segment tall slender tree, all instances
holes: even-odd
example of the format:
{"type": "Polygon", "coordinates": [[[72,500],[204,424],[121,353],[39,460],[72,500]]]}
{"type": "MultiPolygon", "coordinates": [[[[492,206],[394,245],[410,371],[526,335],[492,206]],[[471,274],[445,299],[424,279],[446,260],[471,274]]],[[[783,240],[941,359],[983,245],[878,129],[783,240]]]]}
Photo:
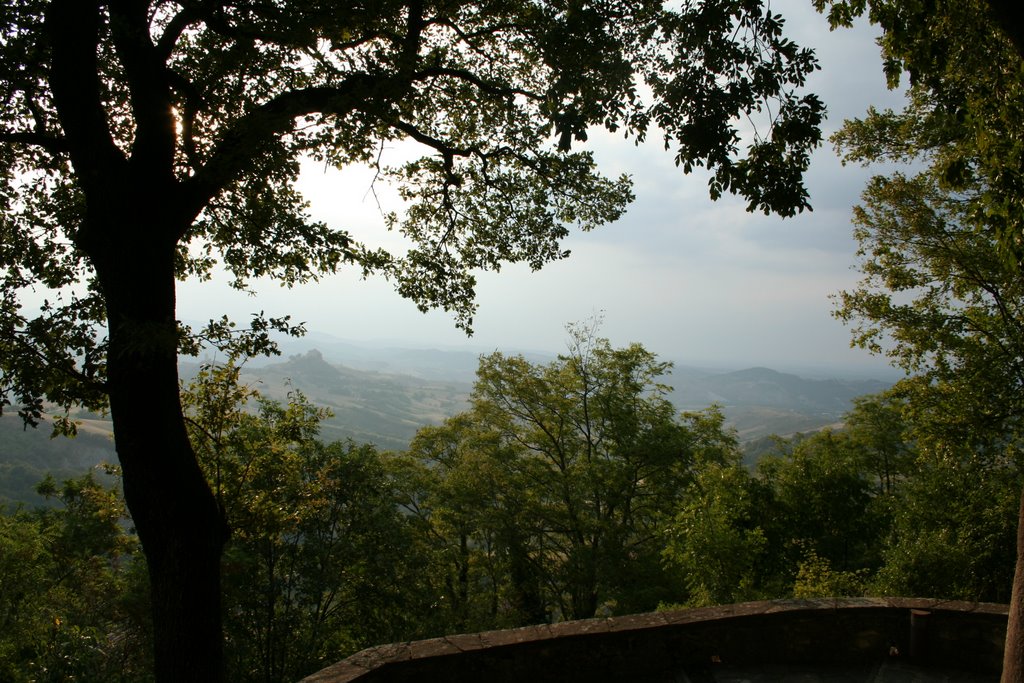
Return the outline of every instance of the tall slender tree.
{"type": "MultiPolygon", "coordinates": [[[[837,141],[851,162],[916,161],[924,172],[873,178],[855,215],[864,280],[859,288],[841,295],[839,316],[856,323],[855,343],[881,351],[880,340],[890,334],[893,362],[921,377],[905,384],[914,407],[938,429],[958,426],[978,440],[980,447],[1019,453],[1024,384],[1021,361],[1021,284],[1024,273],[1024,166],[1024,58],[1018,22],[1014,23],[1010,3],[999,0],[942,1],[814,0],[819,9],[829,6],[833,25],[847,24],[865,10],[884,31],[880,42],[890,83],[895,88],[903,74],[909,75],[908,106],[901,112],[871,110],[865,119],[847,122],[837,141]]],[[[1018,517],[1017,564],[1004,659],[1003,682],[1024,682],[1024,495],[1018,517]]]]}

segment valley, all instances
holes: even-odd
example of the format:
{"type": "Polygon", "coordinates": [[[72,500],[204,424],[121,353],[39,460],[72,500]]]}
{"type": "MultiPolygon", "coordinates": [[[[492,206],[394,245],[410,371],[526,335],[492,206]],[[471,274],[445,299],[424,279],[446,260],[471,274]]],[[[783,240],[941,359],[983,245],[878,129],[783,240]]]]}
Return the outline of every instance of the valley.
{"type": "MultiPolygon", "coordinates": [[[[284,348],[286,356],[245,364],[240,379],[271,399],[285,400],[289,392],[300,391],[315,404],[328,408],[333,415],[322,424],[321,435],[326,442],[348,439],[373,444],[384,450],[403,450],[421,425],[436,424],[467,408],[478,360],[475,352],[383,347],[374,348],[324,338],[294,342],[284,348]]],[[[765,439],[770,435],[788,436],[838,425],[856,396],[883,391],[890,385],[881,380],[810,379],[765,368],[724,371],[677,366],[668,380],[675,387],[669,397],[680,411],[698,410],[717,403],[748,452],[749,463],[771,446],[765,439]]],[[[49,471],[58,479],[74,476],[99,463],[116,459],[108,422],[98,415],[78,414],[79,434],[75,439],[51,438],[48,425],[25,429],[15,414],[5,414],[0,420],[0,503],[43,504],[43,499],[32,492],[34,485],[49,471]]],[[[194,361],[182,361],[181,378],[187,383],[201,367],[194,361]]],[[[534,363],[554,358],[537,354],[524,354],[534,363]]]]}

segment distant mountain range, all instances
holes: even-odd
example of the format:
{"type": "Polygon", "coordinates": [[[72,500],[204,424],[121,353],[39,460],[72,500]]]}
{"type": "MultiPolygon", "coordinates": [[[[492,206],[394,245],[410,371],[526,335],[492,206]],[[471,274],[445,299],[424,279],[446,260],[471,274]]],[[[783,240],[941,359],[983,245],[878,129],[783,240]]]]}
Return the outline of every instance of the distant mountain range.
{"type": "MultiPolygon", "coordinates": [[[[331,409],[333,416],[322,425],[322,437],[329,441],[348,438],[396,450],[404,449],[420,426],[437,423],[467,408],[479,356],[473,352],[363,346],[327,338],[315,338],[287,344],[283,350],[291,356],[246,364],[240,378],[273,399],[285,400],[289,391],[298,389],[314,403],[331,409]],[[319,341],[323,348],[310,347],[319,341]]],[[[856,396],[884,391],[891,384],[880,380],[810,379],[762,367],[728,372],[676,366],[667,382],[675,387],[670,397],[679,410],[699,410],[718,403],[743,442],[761,450],[756,442],[771,434],[786,436],[838,424],[856,396]]],[[[49,439],[49,427],[23,431],[17,418],[5,415],[0,421],[0,502],[18,500],[13,490],[29,488],[48,470],[61,477],[81,472],[100,461],[115,459],[108,424],[89,415],[78,440],[49,439]]],[[[186,382],[200,367],[194,362],[182,362],[181,373],[186,382]]],[[[530,361],[547,362],[554,357],[527,352],[530,361]]]]}
{"type": "MultiPolygon", "coordinates": [[[[474,352],[384,348],[370,349],[347,343],[334,343],[319,349],[301,350],[285,361],[246,368],[245,377],[261,383],[264,391],[274,396],[284,396],[286,379],[320,405],[330,407],[337,415],[326,425],[330,432],[392,448],[403,448],[420,424],[436,423],[465,408],[479,358],[474,352]]],[[[765,368],[753,368],[736,371],[713,371],[684,366],[675,368],[667,382],[675,387],[670,397],[680,410],[699,410],[717,403],[745,442],[771,434],[788,435],[839,423],[855,397],[883,391],[892,384],[881,380],[830,379],[810,379],[765,368]]],[[[533,362],[547,362],[554,357],[525,353],[533,362]]]]}
{"type": "Polygon", "coordinates": [[[890,387],[891,383],[878,380],[810,379],[759,367],[736,371],[711,373],[691,368],[677,369],[673,374],[675,389],[672,395],[673,402],[680,410],[699,410],[713,403],[721,406],[730,424],[737,429],[742,441],[750,441],[772,434],[787,436],[797,432],[811,431],[840,422],[842,417],[852,406],[852,400],[859,396],[881,392],[890,387]]]}

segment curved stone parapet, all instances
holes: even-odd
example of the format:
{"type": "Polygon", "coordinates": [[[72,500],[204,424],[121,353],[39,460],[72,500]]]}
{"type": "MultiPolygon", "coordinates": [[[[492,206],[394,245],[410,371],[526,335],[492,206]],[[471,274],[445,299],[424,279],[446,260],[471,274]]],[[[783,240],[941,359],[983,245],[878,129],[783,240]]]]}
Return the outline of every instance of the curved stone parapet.
{"type": "Polygon", "coordinates": [[[1008,609],[1005,605],[897,598],[846,598],[770,601],[565,622],[371,647],[304,679],[301,683],[381,683],[397,681],[442,681],[446,683],[506,682],[529,683],[587,681],[702,683],[729,680],[791,680],[787,678],[751,676],[742,672],[791,668],[807,681],[961,680],[998,681],[1008,609]]]}

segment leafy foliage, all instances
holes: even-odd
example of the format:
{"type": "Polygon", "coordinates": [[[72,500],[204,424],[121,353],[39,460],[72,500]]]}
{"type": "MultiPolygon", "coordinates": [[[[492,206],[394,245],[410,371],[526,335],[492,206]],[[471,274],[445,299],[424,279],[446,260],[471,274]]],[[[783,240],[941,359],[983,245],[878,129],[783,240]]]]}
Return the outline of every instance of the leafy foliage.
{"type": "Polygon", "coordinates": [[[890,115],[849,124],[836,139],[851,156],[871,161],[885,158],[904,146],[931,165],[912,177],[899,173],[872,179],[854,216],[863,279],[857,288],[839,295],[837,316],[854,325],[854,342],[889,357],[912,375],[896,385],[893,392],[918,453],[916,477],[901,492],[902,503],[896,508],[895,537],[879,580],[884,589],[972,598],[980,593],[1005,601],[1012,578],[1006,563],[1015,542],[1011,512],[1019,500],[1022,403],[1024,294],[1018,266],[1000,255],[1001,237],[999,214],[990,211],[990,199],[998,183],[977,150],[967,160],[971,172],[953,182],[940,162],[951,154],[964,155],[971,151],[965,141],[953,149],[944,139],[949,133],[964,133],[966,125],[930,116],[921,92],[917,93],[899,128],[892,128],[890,115]]]}
{"type": "MultiPolygon", "coordinates": [[[[1013,577],[1010,560],[1015,543],[1012,511],[1020,499],[1022,380],[1021,201],[1021,99],[1023,42],[1011,3],[995,0],[954,3],[862,1],[817,3],[820,10],[830,5],[833,25],[845,24],[864,11],[885,31],[881,43],[891,86],[904,71],[909,75],[908,106],[901,112],[869,110],[866,119],[848,121],[834,140],[846,159],[863,163],[912,162],[912,171],[872,178],[854,215],[863,281],[838,299],[837,316],[853,325],[855,344],[885,354],[911,375],[894,388],[916,449],[915,475],[898,491],[892,537],[876,584],[879,589],[1006,600],[1013,577]]],[[[1019,590],[1016,586],[1004,665],[1004,680],[1020,678],[1021,652],[1013,633],[1020,628],[1019,590]]]]}
{"type": "Polygon", "coordinates": [[[871,583],[872,590],[884,594],[926,595],[965,600],[983,600],[1005,603],[1009,601],[1014,569],[1017,511],[1024,482],[1018,463],[1002,458],[990,459],[963,446],[936,451],[925,451],[917,458],[915,475],[901,486],[893,509],[894,517],[891,535],[883,551],[883,565],[871,583]]]}
{"type": "Polygon", "coordinates": [[[756,482],[747,470],[734,459],[726,463],[709,463],[698,469],[682,504],[669,528],[667,540],[663,555],[667,564],[679,569],[688,591],[687,604],[695,606],[723,604],[756,599],[766,594],[762,587],[763,570],[770,550],[765,532],[758,522],[756,482]]]}
{"type": "MultiPolygon", "coordinates": [[[[922,173],[914,177],[875,178],[864,193],[865,205],[855,213],[864,279],[858,289],[840,294],[838,316],[853,323],[856,343],[877,351],[887,336],[894,341],[887,353],[906,370],[919,375],[902,385],[920,412],[941,410],[948,434],[1013,431],[1021,416],[1022,359],[1021,350],[1022,299],[1021,281],[1017,269],[998,257],[994,232],[984,230],[976,208],[984,186],[978,182],[956,194],[943,191],[932,173],[922,173]]],[[[939,418],[935,430],[942,429],[939,418]]]]}
{"type": "Polygon", "coordinates": [[[880,43],[889,84],[895,88],[904,72],[910,79],[910,104],[902,113],[870,111],[867,120],[848,122],[839,140],[853,136],[859,141],[847,147],[847,159],[865,163],[886,158],[900,160],[926,157],[934,178],[955,195],[969,189],[976,219],[986,222],[986,232],[994,241],[1006,262],[1020,268],[1022,253],[1021,227],[1023,216],[1018,198],[1024,195],[1024,177],[1020,172],[1023,150],[1017,133],[1024,127],[1024,107],[1021,96],[1024,73],[1024,47],[1011,3],[1000,0],[971,0],[964,2],[944,2],[880,0],[814,0],[820,11],[828,7],[832,26],[849,25],[853,17],[865,13],[884,30],[880,43]]]}
{"type": "Polygon", "coordinates": [[[393,277],[399,292],[421,305],[454,311],[461,326],[471,325],[474,270],[498,269],[503,262],[525,261],[535,268],[568,255],[558,244],[571,225],[587,229],[619,217],[631,197],[628,179],[599,176],[589,153],[572,149],[597,125],[641,140],[657,132],[686,172],[703,165],[712,171],[711,195],[733,192],[748,198],[751,208],[789,215],[808,206],[800,176],[820,138],[821,102],[796,92],[816,65],[813,55],[783,36],[783,19],[755,2],[685,3],[671,10],[656,2],[601,4],[511,2],[387,3],[348,10],[308,3],[288,8],[260,4],[148,2],[110,5],[21,0],[0,13],[0,91],[7,106],[0,131],[4,173],[2,191],[3,388],[15,394],[25,416],[35,420],[41,396],[59,405],[103,405],[106,342],[96,325],[105,323],[111,296],[115,253],[133,244],[174,248],[176,276],[208,277],[218,263],[235,276],[234,286],[244,288],[253,277],[271,276],[290,286],[348,265],[393,277]],[[397,184],[408,207],[387,220],[414,244],[404,255],[365,246],[342,228],[312,221],[295,183],[302,156],[341,166],[357,162],[379,164],[380,178],[397,184]],[[380,150],[405,139],[425,155],[394,167],[380,166],[380,150]],[[741,134],[736,121],[769,112],[752,139],[741,134]],[[22,299],[33,286],[51,293],[36,311],[22,299]],[[159,216],[144,238],[136,226],[142,216],[159,216]]]}
{"type": "Polygon", "coordinates": [[[868,570],[836,571],[828,559],[821,557],[814,549],[808,549],[804,558],[798,565],[793,594],[797,598],[822,598],[844,596],[858,596],[863,594],[865,589],[864,582],[868,570]]]}
{"type": "MultiPolygon", "coordinates": [[[[238,365],[206,366],[183,396],[194,444],[233,531],[223,561],[226,655],[231,680],[292,681],[365,646],[390,641],[572,618],[575,596],[596,592],[591,614],[623,614],[667,604],[703,605],[774,597],[897,594],[976,600],[1004,600],[1013,564],[1012,542],[1020,472],[1012,450],[985,449],[969,439],[938,449],[929,422],[898,396],[863,397],[847,417],[846,429],[776,442],[776,451],[752,471],[741,464],[734,434],[724,429],[718,409],[679,415],[664,405],[659,379],[667,367],[637,345],[615,350],[578,327],[571,352],[547,366],[497,354],[483,358],[473,408],[439,425],[421,429],[408,453],[382,455],[366,445],[318,442],[318,427],[325,414],[297,393],[277,404],[238,382],[238,365]],[[881,452],[890,454],[888,480],[880,477],[881,452]]],[[[64,507],[0,516],[0,659],[10,680],[147,680],[151,673],[146,646],[145,575],[135,539],[127,532],[120,494],[88,477],[61,485],[45,480],[40,493],[59,497],[64,507]]]]}
{"type": "Polygon", "coordinates": [[[117,487],[106,488],[90,474],[58,485],[51,477],[39,484],[39,494],[57,498],[62,506],[0,516],[0,676],[6,681],[149,681],[151,666],[147,637],[146,584],[143,568],[137,557],[137,540],[124,528],[126,512],[117,487]]]}
{"type": "Polygon", "coordinates": [[[792,558],[787,564],[794,566],[812,550],[840,570],[860,569],[870,562],[872,546],[876,544],[884,527],[873,513],[870,484],[858,464],[846,434],[826,430],[794,445],[792,451],[784,457],[766,457],[758,464],[758,472],[771,487],[779,519],[777,528],[785,534],[779,547],[792,558]]]}
{"type": "Polygon", "coordinates": [[[918,416],[904,400],[884,395],[864,398],[848,416],[846,429],[776,441],[776,453],[764,456],[753,473],[734,465],[702,467],[671,524],[664,553],[667,562],[680,569],[689,589],[687,605],[715,604],[770,597],[823,597],[841,595],[905,595],[981,601],[1006,602],[1014,565],[1013,543],[1022,475],[1011,450],[998,453],[978,448],[971,435],[938,449],[930,420],[918,421],[918,416]],[[864,440],[864,417],[886,412],[886,423],[895,428],[881,439],[898,454],[888,480],[879,480],[876,438],[864,440]]]}
{"type": "Polygon", "coordinates": [[[265,399],[237,381],[239,367],[233,363],[204,369],[183,396],[198,455],[225,513],[233,534],[223,560],[228,663],[230,680],[293,681],[367,645],[408,637],[416,631],[419,611],[415,554],[409,553],[409,528],[399,513],[383,462],[373,447],[341,442],[326,445],[318,441],[319,425],[327,412],[311,405],[297,392],[284,405],[265,399]]]}
{"type": "Polygon", "coordinates": [[[721,415],[702,425],[702,415],[679,421],[659,379],[669,368],[637,344],[614,350],[587,327],[571,328],[570,352],[546,366],[496,353],[482,358],[471,411],[422,432],[409,450],[425,490],[408,494],[408,501],[438,540],[455,554],[450,563],[456,611],[481,585],[484,605],[508,603],[512,621],[591,617],[600,610],[633,611],[652,607],[673,594],[659,567],[661,532],[666,514],[677,504],[699,456],[716,459],[720,448],[735,452],[735,442],[721,434],[721,415]]]}
{"type": "MultiPolygon", "coordinates": [[[[782,21],[756,1],[721,0],[666,7],[660,2],[393,2],[338,7],[327,3],[22,0],[0,8],[0,374],[0,410],[15,400],[26,423],[38,423],[46,400],[67,413],[74,405],[111,409],[127,500],[150,565],[159,678],[217,680],[222,676],[217,570],[225,541],[224,521],[198,467],[177,399],[176,354],[197,346],[175,320],[176,279],[209,276],[218,264],[233,275],[235,288],[267,275],[290,287],[347,266],[389,277],[418,307],[452,310],[460,327],[471,328],[476,272],[523,261],[535,269],[569,254],[559,245],[571,226],[586,230],[619,217],[632,197],[628,179],[601,176],[589,152],[572,149],[596,125],[641,139],[657,130],[685,171],[704,164],[712,173],[711,195],[739,193],[754,207],[788,216],[808,206],[801,176],[819,139],[823,108],[817,97],[797,93],[816,64],[812,55],[782,36],[782,21]],[[371,162],[408,204],[386,221],[407,238],[408,250],[394,253],[359,242],[342,228],[313,221],[295,185],[302,157],[338,166],[371,162]],[[407,163],[384,168],[382,149],[403,140],[418,149],[407,163]],[[768,113],[743,154],[737,121],[768,113]]],[[[292,329],[288,321],[259,317],[242,344],[270,351],[264,332],[271,328],[292,329]]],[[[214,339],[226,325],[213,320],[207,336],[214,339]]]]}

